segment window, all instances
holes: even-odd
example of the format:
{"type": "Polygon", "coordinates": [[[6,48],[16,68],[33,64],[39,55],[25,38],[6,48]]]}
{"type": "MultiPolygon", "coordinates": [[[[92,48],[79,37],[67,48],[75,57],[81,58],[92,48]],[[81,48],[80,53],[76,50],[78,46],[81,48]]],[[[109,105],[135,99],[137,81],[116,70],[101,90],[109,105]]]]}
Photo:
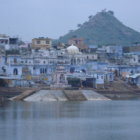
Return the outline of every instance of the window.
{"type": "Polygon", "coordinates": [[[61,74],[60,77],[60,83],[65,83],[65,79],[64,74],[61,74]]]}
{"type": "Polygon", "coordinates": [[[37,40],[36,43],[39,44],[40,44],[40,40],[37,40]]]}
{"type": "Polygon", "coordinates": [[[46,44],[47,44],[51,43],[47,40],[46,39],[46,44]]]}
{"type": "Polygon", "coordinates": [[[5,73],[6,71],[5,67],[2,67],[3,72],[5,73]]]}
{"type": "Polygon", "coordinates": [[[17,63],[17,59],[15,57],[14,59],[14,63],[17,63]]]}
{"type": "Polygon", "coordinates": [[[8,40],[5,40],[5,44],[8,44],[8,40]]]}
{"type": "Polygon", "coordinates": [[[47,73],[47,68],[45,68],[44,72],[47,73]]]}
{"type": "Polygon", "coordinates": [[[40,74],[42,74],[42,67],[40,70],[40,74]]]}
{"type": "Polygon", "coordinates": [[[80,59],[78,57],[77,62],[78,63],[80,63],[80,59]]]}
{"type": "Polygon", "coordinates": [[[40,68],[40,74],[42,74],[47,73],[47,69],[45,68],[40,68]]]}
{"type": "Polygon", "coordinates": [[[13,75],[18,75],[18,71],[17,68],[14,68],[13,73],[13,75]]]}
{"type": "Polygon", "coordinates": [[[78,44],[78,40],[75,40],[75,44],[78,44]]]}

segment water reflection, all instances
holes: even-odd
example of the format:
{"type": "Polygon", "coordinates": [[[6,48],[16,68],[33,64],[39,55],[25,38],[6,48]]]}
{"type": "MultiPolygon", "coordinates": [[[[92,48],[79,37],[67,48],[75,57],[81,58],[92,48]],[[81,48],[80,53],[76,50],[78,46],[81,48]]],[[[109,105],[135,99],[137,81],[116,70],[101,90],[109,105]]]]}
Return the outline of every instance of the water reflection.
{"type": "Polygon", "coordinates": [[[140,109],[139,111],[140,101],[96,101],[94,102],[59,102],[37,103],[15,102],[7,102],[0,106],[0,138],[3,140],[40,140],[38,139],[45,140],[88,140],[94,139],[97,140],[122,140],[126,139],[129,140],[134,139],[139,140],[140,134],[139,135],[140,129],[140,109]]]}

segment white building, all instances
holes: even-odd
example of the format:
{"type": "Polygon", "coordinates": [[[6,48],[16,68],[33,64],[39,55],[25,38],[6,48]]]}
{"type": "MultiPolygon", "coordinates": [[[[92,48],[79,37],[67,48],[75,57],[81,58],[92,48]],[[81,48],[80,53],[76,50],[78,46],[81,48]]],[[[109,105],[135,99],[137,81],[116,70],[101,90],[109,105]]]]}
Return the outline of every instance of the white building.
{"type": "Polygon", "coordinates": [[[32,54],[28,55],[7,55],[0,56],[0,74],[9,77],[16,77],[27,80],[42,80],[46,79],[47,80],[51,83],[52,82],[53,74],[55,71],[57,74],[57,70],[56,68],[61,65],[62,66],[65,68],[67,74],[70,70],[72,68],[78,68],[82,69],[88,61],[94,61],[94,59],[97,59],[97,55],[96,57],[93,57],[93,55],[87,54],[82,54],[76,46],[71,45],[66,49],[56,50],[52,49],[48,50],[44,50],[32,51],[32,54]]]}

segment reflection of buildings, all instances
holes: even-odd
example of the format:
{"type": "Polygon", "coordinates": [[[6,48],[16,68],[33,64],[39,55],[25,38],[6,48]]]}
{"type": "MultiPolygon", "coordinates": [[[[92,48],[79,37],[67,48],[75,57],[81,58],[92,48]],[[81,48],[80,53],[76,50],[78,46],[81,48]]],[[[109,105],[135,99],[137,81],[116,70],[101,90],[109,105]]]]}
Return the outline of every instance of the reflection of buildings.
{"type": "Polygon", "coordinates": [[[51,39],[47,38],[39,37],[41,38],[34,38],[32,41],[32,48],[35,49],[47,49],[51,48],[52,44],[52,43],[51,39]]]}

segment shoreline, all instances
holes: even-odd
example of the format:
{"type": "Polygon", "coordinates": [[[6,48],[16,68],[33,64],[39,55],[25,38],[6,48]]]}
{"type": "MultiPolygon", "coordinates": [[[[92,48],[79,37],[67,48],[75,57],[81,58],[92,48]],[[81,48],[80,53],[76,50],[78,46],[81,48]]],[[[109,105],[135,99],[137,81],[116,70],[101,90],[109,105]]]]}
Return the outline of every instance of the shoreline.
{"type": "Polygon", "coordinates": [[[33,87],[10,87],[0,87],[0,99],[1,97],[5,99],[6,99],[14,97],[20,95],[25,92],[33,90],[33,91],[46,90],[63,90],[61,91],[68,90],[86,90],[91,90],[98,93],[99,94],[112,100],[125,100],[136,99],[140,99],[140,88],[127,84],[125,81],[119,79],[112,83],[109,83],[105,85],[105,88],[96,89],[92,88],[60,88],[52,88],[44,86],[41,86],[37,88],[33,87]]]}
{"type": "MultiPolygon", "coordinates": [[[[131,90],[133,89],[129,90],[129,89],[126,91],[116,90],[100,89],[86,88],[74,89],[70,88],[72,89],[65,89],[59,88],[59,90],[78,90],[76,91],[81,90],[91,90],[96,92],[101,95],[103,95],[103,96],[108,98],[112,100],[125,100],[136,99],[140,99],[140,89],[134,90],[135,89],[131,90]]],[[[2,89],[0,86],[0,101],[3,100],[8,100],[6,99],[10,98],[20,95],[24,92],[25,92],[29,90],[34,90],[38,91],[39,89],[38,87],[38,89],[36,88],[6,88],[2,87],[2,89]]],[[[39,90],[44,89],[49,90],[53,90],[55,89],[47,88],[39,88],[41,89],[39,90]]]]}
{"type": "Polygon", "coordinates": [[[124,92],[118,91],[97,91],[98,93],[112,100],[127,100],[136,99],[140,99],[140,94],[139,93],[131,92],[132,91],[127,92],[126,90],[126,92],[122,91],[124,92]]]}

